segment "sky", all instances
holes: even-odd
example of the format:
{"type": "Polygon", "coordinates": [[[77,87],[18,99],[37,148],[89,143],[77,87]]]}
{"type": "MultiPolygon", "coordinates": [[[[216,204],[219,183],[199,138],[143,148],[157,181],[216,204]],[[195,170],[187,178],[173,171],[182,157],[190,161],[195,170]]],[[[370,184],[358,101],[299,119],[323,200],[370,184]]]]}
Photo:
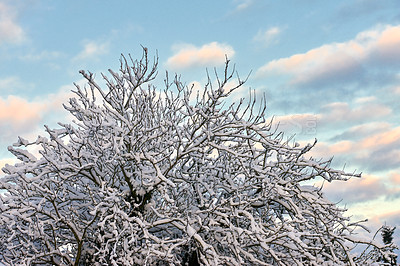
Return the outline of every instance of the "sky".
{"type": "Polygon", "coordinates": [[[207,82],[206,71],[222,70],[227,56],[244,79],[250,73],[247,83],[233,95],[232,101],[249,97],[249,90],[253,90],[258,98],[266,97],[268,118],[273,118],[287,137],[292,136],[302,144],[319,140],[311,155],[317,158],[333,159],[332,166],[351,172],[362,173],[362,178],[323,184],[327,197],[348,209],[346,213],[353,220],[369,219],[367,226],[374,230],[385,224],[398,227],[395,240],[400,247],[400,4],[397,0],[343,0],[329,1],[307,0],[219,0],[185,1],[181,0],[159,1],[102,1],[0,0],[0,168],[7,163],[16,163],[6,148],[16,141],[18,136],[33,140],[39,135],[45,135],[43,125],[56,126],[56,122],[65,122],[68,117],[62,106],[72,95],[73,83],[85,84],[78,71],[82,69],[95,73],[98,80],[109,68],[118,70],[121,53],[139,59],[142,45],[148,48],[150,55],[159,57],[159,71],[157,85],[162,86],[166,71],[179,74],[184,82],[200,88],[207,82]]]}

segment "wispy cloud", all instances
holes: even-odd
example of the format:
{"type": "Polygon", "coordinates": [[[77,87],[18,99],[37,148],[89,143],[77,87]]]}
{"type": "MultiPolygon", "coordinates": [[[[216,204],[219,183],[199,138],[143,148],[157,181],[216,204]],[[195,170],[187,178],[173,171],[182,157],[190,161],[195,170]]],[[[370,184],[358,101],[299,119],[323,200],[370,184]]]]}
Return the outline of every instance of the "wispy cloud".
{"type": "Polygon", "coordinates": [[[20,43],[26,39],[25,33],[21,26],[16,22],[16,12],[13,8],[2,1],[0,4],[0,44],[5,43],[13,43],[17,44],[20,43]]]}
{"type": "Polygon", "coordinates": [[[229,45],[216,42],[210,42],[212,43],[205,44],[200,47],[195,46],[190,44],[183,44],[172,48],[175,50],[175,54],[168,59],[166,63],[168,67],[175,69],[179,69],[200,66],[213,66],[222,65],[225,61],[226,57],[231,58],[234,56],[235,52],[233,48],[229,45]]]}
{"type": "Polygon", "coordinates": [[[352,40],[346,42],[327,44],[310,50],[304,53],[296,54],[286,58],[282,58],[271,61],[258,69],[256,73],[257,77],[265,77],[276,74],[280,74],[287,75],[291,84],[308,84],[314,82],[322,82],[335,80],[335,82],[342,80],[355,81],[360,78],[359,74],[365,71],[364,65],[369,64],[373,66],[380,65],[389,66],[399,64],[400,58],[400,51],[398,48],[400,45],[400,26],[381,26],[373,30],[365,31],[360,33],[352,40]]]}
{"type": "Polygon", "coordinates": [[[78,55],[73,58],[73,61],[77,61],[82,60],[94,58],[101,55],[108,53],[109,49],[109,43],[107,42],[86,41],[85,41],[84,41],[83,45],[83,49],[78,55]]]}
{"type": "Polygon", "coordinates": [[[30,53],[23,55],[19,57],[21,60],[28,61],[34,61],[47,60],[51,60],[59,58],[62,54],[61,52],[55,51],[42,51],[38,53],[30,53]]]}
{"type": "Polygon", "coordinates": [[[235,0],[236,6],[235,11],[241,11],[245,9],[246,9],[253,4],[253,0],[235,0]]]}
{"type": "Polygon", "coordinates": [[[11,76],[7,77],[0,79],[0,93],[4,95],[6,95],[17,91],[18,90],[23,89],[26,91],[33,87],[33,84],[29,83],[23,82],[20,77],[16,76],[11,76]]]}
{"type": "Polygon", "coordinates": [[[265,47],[278,42],[277,37],[281,34],[282,30],[281,28],[277,27],[272,27],[266,30],[259,30],[255,37],[254,36],[253,40],[260,43],[265,47]]]}

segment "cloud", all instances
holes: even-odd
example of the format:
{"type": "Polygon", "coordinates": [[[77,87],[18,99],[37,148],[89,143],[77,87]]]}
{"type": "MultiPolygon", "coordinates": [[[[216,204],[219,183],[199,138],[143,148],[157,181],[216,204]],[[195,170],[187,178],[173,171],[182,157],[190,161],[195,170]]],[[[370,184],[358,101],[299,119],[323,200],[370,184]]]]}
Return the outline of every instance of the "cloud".
{"type": "MultiPolygon", "coordinates": [[[[320,108],[319,113],[314,114],[310,113],[294,114],[274,117],[275,123],[280,123],[279,131],[298,133],[303,134],[314,135],[323,128],[332,128],[336,129],[340,126],[353,125],[359,125],[362,123],[373,121],[375,119],[382,119],[392,114],[392,109],[384,104],[379,103],[375,97],[364,97],[354,99],[353,103],[341,102],[335,102],[324,105],[320,108]]],[[[343,133],[342,139],[346,135],[348,135],[363,130],[367,130],[366,125],[358,127],[354,127],[350,131],[343,133]]],[[[377,124],[371,124],[369,131],[376,129],[377,124]]],[[[387,130],[388,124],[380,123],[381,128],[385,125],[387,130]]]]}
{"type": "Polygon", "coordinates": [[[396,185],[400,185],[400,172],[395,172],[391,173],[390,177],[390,181],[394,184],[396,185]]]}
{"type": "Polygon", "coordinates": [[[166,65],[169,67],[177,69],[190,68],[192,67],[203,66],[221,65],[226,61],[226,56],[231,59],[235,53],[234,49],[230,46],[226,44],[221,44],[217,42],[212,42],[199,47],[189,44],[180,45],[173,48],[176,52],[173,56],[168,59],[166,65]]]}
{"type": "Polygon", "coordinates": [[[367,130],[363,133],[367,134],[351,140],[344,139],[334,142],[319,142],[310,153],[313,157],[321,158],[328,158],[335,155],[335,160],[343,160],[354,165],[360,165],[362,169],[370,171],[385,171],[399,168],[400,162],[400,127],[386,127],[376,131],[372,130],[367,130]]]}
{"type": "Polygon", "coordinates": [[[369,122],[371,123],[367,123],[359,125],[353,126],[341,133],[331,138],[330,141],[351,140],[359,140],[359,139],[368,135],[375,134],[381,132],[386,131],[390,129],[390,124],[386,122],[369,122]]]}
{"type": "Polygon", "coordinates": [[[394,145],[395,146],[399,146],[400,148],[400,126],[395,128],[369,136],[362,140],[360,144],[361,148],[370,149],[375,149],[381,147],[394,145]]]}
{"type": "Polygon", "coordinates": [[[400,164],[400,151],[399,147],[395,148],[384,146],[374,151],[369,152],[359,158],[355,158],[355,162],[363,165],[367,171],[384,171],[398,168],[400,164]]]}
{"type": "Polygon", "coordinates": [[[395,123],[388,122],[396,118],[397,114],[394,109],[380,102],[383,99],[373,96],[354,98],[351,102],[335,102],[324,105],[315,113],[301,113],[279,116],[274,117],[274,125],[278,127],[278,131],[282,131],[289,137],[293,135],[295,140],[305,145],[313,140],[318,136],[318,143],[310,153],[310,156],[327,159],[334,156],[334,165],[340,167],[347,163],[364,171],[380,171],[396,169],[400,163],[400,127],[395,123]]]}
{"type": "Polygon", "coordinates": [[[347,181],[336,181],[329,183],[325,182],[322,190],[329,199],[334,202],[338,202],[343,200],[342,204],[350,204],[360,202],[371,201],[379,198],[383,195],[389,193],[389,189],[385,186],[380,177],[375,176],[371,175],[363,175],[363,178],[353,178],[347,181]]]}
{"type": "Polygon", "coordinates": [[[88,59],[108,53],[109,47],[109,43],[107,42],[103,43],[99,43],[94,41],[86,41],[85,40],[83,49],[78,55],[73,58],[73,61],[76,61],[88,59]]]}
{"type": "Polygon", "coordinates": [[[309,138],[313,138],[317,135],[317,131],[319,120],[322,116],[318,114],[304,113],[306,114],[296,114],[290,115],[274,116],[273,123],[279,128],[277,128],[279,132],[283,132],[288,135],[292,135],[296,134],[296,136],[301,136],[301,135],[305,136],[309,138]]]}
{"type": "Polygon", "coordinates": [[[0,2],[0,43],[12,43],[16,44],[20,43],[25,40],[25,33],[21,26],[17,24],[16,19],[16,11],[11,7],[7,5],[3,2],[0,2]]]}
{"type": "Polygon", "coordinates": [[[378,103],[368,101],[370,102],[361,102],[361,105],[357,107],[352,107],[349,103],[345,102],[336,102],[328,104],[323,106],[321,112],[321,124],[326,125],[334,125],[340,123],[345,123],[349,124],[354,122],[359,123],[379,118],[385,117],[392,113],[392,109],[383,104],[378,103]]]}
{"type": "Polygon", "coordinates": [[[28,83],[24,83],[19,77],[15,76],[11,76],[1,79],[0,80],[0,93],[5,94],[9,94],[20,89],[22,89],[25,91],[26,91],[32,88],[35,85],[28,83]]]}
{"type": "Polygon", "coordinates": [[[25,123],[30,121],[35,120],[39,117],[39,113],[45,109],[45,104],[40,102],[29,102],[25,99],[15,96],[11,95],[4,99],[0,98],[0,121],[7,121],[13,123],[25,123]]]}
{"type": "Polygon", "coordinates": [[[62,53],[55,51],[43,51],[39,53],[31,53],[18,57],[22,60],[27,61],[35,61],[46,60],[50,60],[59,58],[62,54],[62,53]]]}
{"type": "Polygon", "coordinates": [[[365,71],[367,71],[365,66],[369,64],[373,67],[380,65],[390,66],[400,63],[400,52],[398,48],[400,45],[400,26],[393,26],[389,25],[379,27],[373,30],[365,31],[360,33],[352,40],[345,42],[327,44],[310,50],[304,53],[296,54],[286,58],[281,58],[268,62],[257,70],[256,76],[261,77],[268,77],[272,75],[279,74],[288,76],[290,84],[295,85],[318,83],[324,83],[344,81],[358,81],[365,71]]]}
{"type": "Polygon", "coordinates": [[[350,154],[353,150],[354,145],[355,145],[353,141],[346,140],[342,140],[334,143],[325,142],[320,140],[317,144],[309,153],[312,157],[319,158],[329,158],[333,156],[336,157],[342,155],[346,155],[350,154]]]}
{"type": "Polygon", "coordinates": [[[249,7],[253,4],[253,0],[237,0],[235,1],[237,4],[235,10],[236,11],[241,11],[248,8],[249,7]]]}
{"type": "Polygon", "coordinates": [[[33,128],[36,128],[42,117],[46,109],[46,105],[45,102],[35,101],[29,101],[23,98],[16,96],[11,95],[4,99],[0,97],[0,132],[2,132],[0,140],[0,143],[5,143],[10,144],[9,141],[14,141],[19,134],[25,134],[31,132],[33,128]]]}
{"type": "Polygon", "coordinates": [[[400,95],[400,86],[399,86],[395,88],[394,87],[392,91],[395,95],[396,94],[400,95]]]}
{"type": "Polygon", "coordinates": [[[4,89],[8,89],[10,87],[14,86],[14,84],[19,83],[19,78],[18,78],[14,76],[10,77],[8,77],[4,79],[0,79],[0,90],[4,89]]]}
{"type": "MultiPolygon", "coordinates": [[[[393,237],[393,241],[396,245],[400,245],[400,232],[399,228],[400,222],[400,209],[396,206],[387,202],[380,202],[374,205],[376,206],[371,206],[368,215],[360,213],[358,216],[362,219],[368,218],[368,223],[366,224],[372,233],[369,239],[374,235],[376,231],[384,225],[392,226],[396,226],[393,237]],[[390,210],[386,210],[383,212],[380,211],[381,208],[387,205],[394,208],[390,210]],[[378,213],[373,213],[374,211],[378,211],[378,213]]],[[[382,243],[382,238],[379,232],[376,237],[377,240],[382,243]]],[[[396,250],[395,253],[399,255],[399,250],[396,250]]]]}
{"type": "MultiPolygon", "coordinates": [[[[334,202],[341,202],[341,205],[352,205],[352,213],[358,213],[361,211],[356,208],[356,203],[361,208],[370,206],[370,207],[380,203],[387,206],[379,211],[384,212],[390,209],[389,205],[396,206],[396,201],[400,200],[400,187],[396,186],[398,172],[393,172],[391,173],[381,173],[377,175],[363,174],[361,178],[352,178],[346,181],[338,181],[328,182],[320,180],[314,185],[318,187],[323,187],[322,191],[323,191],[327,198],[334,202]]],[[[375,211],[374,216],[380,212],[375,211]]],[[[371,210],[369,210],[369,215],[371,214],[371,210]]]]}
{"type": "Polygon", "coordinates": [[[262,43],[264,46],[268,46],[272,44],[272,43],[276,43],[278,35],[282,32],[282,29],[278,27],[272,27],[268,29],[263,31],[261,29],[253,39],[254,41],[262,43]]]}
{"type": "Polygon", "coordinates": [[[4,144],[8,145],[15,141],[17,136],[28,134],[35,134],[42,125],[41,124],[45,118],[49,120],[59,119],[59,112],[63,110],[62,103],[65,103],[72,96],[73,96],[71,92],[72,86],[63,86],[57,93],[51,94],[41,98],[30,100],[14,95],[10,95],[6,98],[0,97],[0,132],[2,133],[0,137],[0,144],[4,144]]]}

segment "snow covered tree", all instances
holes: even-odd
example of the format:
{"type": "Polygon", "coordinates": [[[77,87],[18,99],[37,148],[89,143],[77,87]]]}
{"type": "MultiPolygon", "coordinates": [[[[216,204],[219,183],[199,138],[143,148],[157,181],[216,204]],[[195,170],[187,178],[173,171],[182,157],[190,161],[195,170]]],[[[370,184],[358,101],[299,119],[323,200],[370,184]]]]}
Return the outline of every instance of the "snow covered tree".
{"type": "Polygon", "coordinates": [[[12,265],[52,264],[59,265],[366,265],[382,257],[389,258],[391,245],[381,245],[373,241],[358,238],[354,230],[362,225],[342,215],[345,211],[324,197],[321,189],[303,183],[321,177],[329,181],[346,180],[356,175],[329,168],[330,161],[316,160],[306,156],[315,143],[301,147],[296,143],[283,140],[283,135],[275,131],[265,117],[265,105],[258,106],[252,96],[246,105],[244,99],[228,105],[229,95],[246,81],[237,78],[237,87],[228,87],[236,74],[227,61],[222,75],[209,80],[202,92],[195,94],[192,87],[184,85],[176,76],[172,81],[165,79],[165,88],[159,91],[151,84],[156,77],[158,57],[152,63],[145,48],[142,59],[122,58],[119,72],[109,71],[111,77],[103,76],[106,85],[102,87],[95,81],[93,73],[81,71],[88,84],[84,87],[76,86],[75,95],[64,108],[74,116],[73,123],[59,123],[57,130],[46,127],[47,137],[39,137],[34,142],[21,138],[9,149],[21,162],[3,167],[5,175],[0,181],[0,188],[6,192],[0,195],[0,262],[12,265]],[[370,250],[360,254],[353,253],[352,248],[359,244],[368,246],[370,250]],[[36,157],[30,150],[32,146],[40,150],[36,157]]]}
{"type": "Polygon", "coordinates": [[[392,227],[385,225],[382,228],[382,233],[381,231],[382,239],[382,240],[384,244],[388,244],[392,243],[393,239],[393,235],[396,228],[397,227],[392,227]]]}
{"type": "MultiPolygon", "coordinates": [[[[393,235],[396,228],[397,227],[392,227],[387,225],[383,225],[381,228],[381,232],[382,240],[384,244],[388,245],[393,243],[393,235]]],[[[388,260],[385,257],[381,258],[381,261],[386,263],[389,265],[397,265],[396,260],[397,262],[397,256],[396,254],[392,254],[391,256],[390,254],[390,260],[388,260]]]]}

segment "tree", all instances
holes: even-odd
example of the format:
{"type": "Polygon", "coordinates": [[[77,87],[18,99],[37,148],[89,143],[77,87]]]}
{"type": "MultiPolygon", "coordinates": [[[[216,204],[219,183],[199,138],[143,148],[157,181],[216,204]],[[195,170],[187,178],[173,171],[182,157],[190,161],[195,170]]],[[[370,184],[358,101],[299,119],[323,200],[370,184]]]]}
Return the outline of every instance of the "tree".
{"type": "MultiPolygon", "coordinates": [[[[383,243],[387,245],[393,244],[393,235],[396,228],[397,227],[392,227],[387,225],[383,225],[381,228],[381,234],[383,243]]],[[[397,255],[394,253],[389,256],[390,257],[389,261],[387,258],[383,257],[382,256],[381,261],[386,263],[389,265],[397,265],[396,260],[397,262],[397,255]]],[[[394,249],[390,250],[393,252],[394,249]]]]}
{"type": "Polygon", "coordinates": [[[109,70],[111,78],[103,75],[107,87],[103,88],[95,82],[93,73],[81,71],[88,84],[84,87],[76,86],[75,95],[64,107],[76,119],[71,123],[59,123],[60,128],[52,129],[46,126],[47,137],[39,137],[34,142],[21,138],[9,149],[21,162],[2,168],[6,175],[0,180],[0,189],[7,190],[0,198],[0,262],[11,264],[101,265],[319,265],[366,265],[382,256],[387,257],[390,252],[390,245],[380,245],[372,240],[358,239],[353,230],[362,224],[350,222],[343,214],[344,210],[325,198],[320,188],[303,184],[320,176],[328,181],[346,180],[356,175],[329,168],[330,162],[305,157],[316,143],[303,147],[283,140],[283,134],[272,131],[272,122],[265,119],[265,103],[258,110],[254,97],[246,105],[243,99],[227,106],[229,95],[246,81],[238,78],[236,87],[227,87],[235,73],[227,60],[222,77],[216,76],[216,82],[212,82],[210,76],[202,92],[195,95],[192,87],[185,86],[176,76],[171,82],[167,74],[164,91],[158,91],[151,83],[157,75],[158,57],[151,64],[146,48],[140,60],[122,56],[120,72],[109,70]],[[358,255],[351,252],[355,244],[366,244],[371,250],[358,255]],[[33,146],[41,148],[37,157],[28,151],[33,146]]]}
{"type": "Polygon", "coordinates": [[[392,227],[385,225],[383,227],[382,225],[382,230],[381,234],[382,236],[382,240],[384,244],[388,244],[392,243],[393,239],[394,229],[395,231],[396,227],[392,227]]]}

